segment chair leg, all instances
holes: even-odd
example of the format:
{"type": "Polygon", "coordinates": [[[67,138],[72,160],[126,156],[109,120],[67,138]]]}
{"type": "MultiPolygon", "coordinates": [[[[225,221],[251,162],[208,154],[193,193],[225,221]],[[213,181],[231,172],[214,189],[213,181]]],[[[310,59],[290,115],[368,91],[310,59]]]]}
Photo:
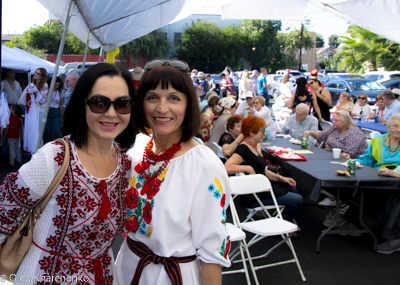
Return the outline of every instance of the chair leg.
{"type": "Polygon", "coordinates": [[[302,281],[306,281],[306,279],[304,275],[300,264],[296,254],[295,250],[291,241],[290,236],[287,240],[287,242],[295,260],[297,266],[300,274],[301,276],[302,281]]]}

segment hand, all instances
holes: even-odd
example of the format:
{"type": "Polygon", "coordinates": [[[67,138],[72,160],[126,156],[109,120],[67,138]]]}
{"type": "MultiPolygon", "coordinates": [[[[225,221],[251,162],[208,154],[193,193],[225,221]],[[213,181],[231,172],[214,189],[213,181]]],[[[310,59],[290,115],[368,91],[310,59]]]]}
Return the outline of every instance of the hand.
{"type": "Polygon", "coordinates": [[[244,136],[241,132],[236,139],[236,142],[237,140],[240,144],[243,140],[244,138],[244,136]]]}
{"type": "Polygon", "coordinates": [[[389,176],[398,177],[399,175],[398,173],[385,167],[386,168],[382,168],[378,170],[378,175],[385,176],[389,176]]]}
{"type": "Polygon", "coordinates": [[[247,171],[250,175],[255,174],[256,174],[256,173],[252,167],[250,166],[248,166],[248,171],[247,171]]]}
{"type": "Polygon", "coordinates": [[[309,131],[305,131],[303,135],[305,137],[309,137],[307,136],[311,135],[312,131],[308,130],[309,131]]]}
{"type": "Polygon", "coordinates": [[[346,153],[342,153],[341,156],[346,159],[350,159],[350,155],[346,153]]]}
{"type": "Polygon", "coordinates": [[[292,178],[286,177],[282,177],[282,180],[286,183],[293,187],[297,186],[296,185],[296,181],[292,178]]]}

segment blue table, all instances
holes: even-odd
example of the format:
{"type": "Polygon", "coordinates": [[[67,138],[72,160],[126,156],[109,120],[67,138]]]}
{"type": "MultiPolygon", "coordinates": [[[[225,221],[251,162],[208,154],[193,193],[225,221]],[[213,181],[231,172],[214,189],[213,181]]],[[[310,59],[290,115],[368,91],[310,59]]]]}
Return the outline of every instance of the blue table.
{"type": "Polygon", "coordinates": [[[361,120],[357,119],[353,119],[354,122],[356,122],[358,127],[361,128],[365,128],[380,132],[381,134],[386,133],[388,132],[387,125],[383,125],[383,124],[379,122],[380,123],[370,122],[366,121],[365,123],[361,123],[361,120]]]}

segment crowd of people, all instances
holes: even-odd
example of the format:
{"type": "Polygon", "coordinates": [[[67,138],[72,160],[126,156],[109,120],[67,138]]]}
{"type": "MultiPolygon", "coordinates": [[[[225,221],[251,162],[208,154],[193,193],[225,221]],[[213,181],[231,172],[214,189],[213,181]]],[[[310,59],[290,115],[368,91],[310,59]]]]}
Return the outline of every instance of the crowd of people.
{"type": "MultiPolygon", "coordinates": [[[[296,80],[297,90],[291,90],[286,75],[282,90],[288,107],[294,111],[281,128],[276,128],[269,102],[271,96],[266,67],[260,69],[261,73],[244,71],[237,91],[233,83],[229,66],[220,74],[222,93],[215,93],[216,85],[205,72],[190,69],[187,63],[179,60],[165,60],[157,59],[147,62],[139,79],[117,65],[102,63],[92,66],[80,76],[75,72],[68,73],[65,83],[58,77],[54,89],[49,92],[47,72],[40,68],[36,71],[32,82],[22,93],[16,102],[24,107],[25,116],[24,129],[15,104],[10,105],[10,126],[6,128],[11,152],[15,152],[20,135],[25,149],[33,153],[32,158],[15,173],[9,173],[0,187],[0,213],[3,218],[0,228],[0,245],[20,226],[21,218],[44,193],[62,164],[65,149],[55,139],[62,136],[71,152],[68,170],[63,180],[51,197],[34,229],[33,241],[16,274],[23,276],[64,276],[75,275],[87,278],[90,284],[222,284],[221,266],[230,267],[229,253],[231,241],[225,227],[230,196],[229,176],[239,173],[264,175],[270,180],[278,203],[285,206],[283,218],[293,222],[308,195],[289,174],[271,169],[260,145],[270,131],[278,131],[297,139],[308,137],[309,143],[330,150],[340,147],[343,158],[350,158],[377,169],[377,175],[400,176],[400,111],[392,93],[388,91],[377,97],[375,114],[387,122],[389,132],[376,137],[368,145],[363,134],[350,117],[360,109],[369,117],[360,93],[356,106],[350,104],[348,93],[343,93],[333,115],[331,128],[318,131],[318,121],[330,120],[331,94],[323,87],[315,71],[308,82],[304,77],[296,80]],[[45,144],[36,152],[38,128],[49,93],[52,95],[44,139],[45,144]],[[121,232],[127,234],[115,263],[111,247],[121,232]],[[218,158],[216,145],[221,148],[226,160],[222,161],[218,158]]],[[[386,241],[378,246],[378,252],[389,253],[400,250],[400,223],[398,199],[390,202],[392,206],[383,225],[386,241]]],[[[372,210],[375,200],[386,206],[390,197],[367,197],[366,212],[372,210]]],[[[251,208],[257,205],[252,195],[241,196],[241,206],[251,208]]],[[[270,194],[263,194],[259,196],[265,205],[273,204],[270,194]]],[[[21,163],[21,157],[10,153],[10,163],[21,163]]],[[[8,87],[13,88],[11,71],[7,81],[8,87]]],[[[351,206],[348,213],[351,222],[354,210],[351,206]]]]}

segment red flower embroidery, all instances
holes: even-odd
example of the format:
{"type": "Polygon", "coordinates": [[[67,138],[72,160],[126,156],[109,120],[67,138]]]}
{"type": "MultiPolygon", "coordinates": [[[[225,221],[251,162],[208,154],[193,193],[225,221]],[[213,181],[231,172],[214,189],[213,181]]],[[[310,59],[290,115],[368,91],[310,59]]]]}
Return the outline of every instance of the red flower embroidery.
{"type": "Polygon", "coordinates": [[[142,162],[136,165],[134,169],[135,169],[135,171],[139,174],[141,174],[151,166],[150,162],[146,161],[142,161],[142,162]]]}
{"type": "Polygon", "coordinates": [[[138,205],[139,194],[136,188],[131,187],[127,192],[126,196],[126,200],[127,206],[129,209],[134,209],[139,206],[138,205]]]}
{"type": "Polygon", "coordinates": [[[143,217],[144,221],[148,224],[150,224],[152,219],[151,204],[150,202],[146,202],[146,204],[143,209],[143,217]]]}
{"type": "Polygon", "coordinates": [[[126,222],[125,226],[127,231],[130,232],[136,232],[138,228],[138,218],[135,216],[131,216],[126,222]]]}
{"type": "Polygon", "coordinates": [[[231,243],[231,241],[230,238],[226,246],[224,253],[224,258],[227,259],[230,249],[231,243]]]}
{"type": "Polygon", "coordinates": [[[145,183],[148,184],[147,193],[147,199],[150,200],[157,194],[160,188],[160,184],[163,182],[158,179],[154,179],[149,181],[145,183]]]}
{"type": "Polygon", "coordinates": [[[222,208],[225,206],[226,194],[224,193],[221,199],[221,200],[220,204],[222,208]]]}

